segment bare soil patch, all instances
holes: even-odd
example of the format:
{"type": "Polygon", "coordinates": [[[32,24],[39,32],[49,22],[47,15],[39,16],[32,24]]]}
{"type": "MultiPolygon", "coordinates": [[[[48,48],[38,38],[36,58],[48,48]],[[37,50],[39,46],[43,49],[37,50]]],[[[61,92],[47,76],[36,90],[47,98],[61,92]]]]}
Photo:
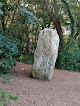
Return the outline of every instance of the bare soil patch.
{"type": "Polygon", "coordinates": [[[10,83],[6,84],[0,82],[0,89],[3,90],[4,90],[17,96],[18,96],[19,99],[17,103],[11,104],[11,106],[80,106],[80,73],[74,72],[64,71],[55,69],[55,71],[53,77],[51,81],[47,81],[39,80],[31,78],[31,75],[32,65],[20,63],[18,63],[16,67],[13,68],[13,72],[15,70],[17,72],[16,76],[12,76],[14,80],[11,80],[10,83]],[[18,73],[18,77],[17,75],[18,73]]]}

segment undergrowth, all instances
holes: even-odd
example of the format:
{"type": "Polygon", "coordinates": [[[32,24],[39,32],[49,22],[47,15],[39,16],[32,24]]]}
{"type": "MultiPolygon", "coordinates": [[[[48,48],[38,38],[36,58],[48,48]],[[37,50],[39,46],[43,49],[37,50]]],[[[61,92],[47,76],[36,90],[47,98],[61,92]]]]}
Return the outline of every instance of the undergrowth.
{"type": "Polygon", "coordinates": [[[26,64],[33,64],[34,59],[34,55],[32,54],[28,55],[22,55],[17,58],[17,61],[19,61],[26,64]]]}
{"type": "Polygon", "coordinates": [[[14,102],[18,100],[18,97],[13,95],[13,94],[8,93],[5,91],[0,90],[0,106],[7,106],[14,103],[14,102]]]}
{"type": "Polygon", "coordinates": [[[56,68],[61,69],[66,69],[66,70],[79,72],[80,70],[80,49],[76,41],[75,40],[75,44],[70,45],[70,42],[68,46],[68,44],[63,47],[64,48],[60,47],[59,50],[58,58],[56,64],[56,68]]]}

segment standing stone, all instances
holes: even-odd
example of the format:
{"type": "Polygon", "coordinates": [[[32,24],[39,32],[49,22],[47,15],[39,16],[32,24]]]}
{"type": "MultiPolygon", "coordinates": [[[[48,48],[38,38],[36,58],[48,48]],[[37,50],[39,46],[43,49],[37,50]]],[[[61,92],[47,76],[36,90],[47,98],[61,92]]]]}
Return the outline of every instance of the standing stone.
{"type": "Polygon", "coordinates": [[[45,29],[41,31],[40,30],[39,38],[37,43],[37,47],[35,51],[34,57],[34,61],[33,65],[32,74],[33,78],[41,79],[50,80],[51,80],[51,79],[53,75],[55,64],[57,57],[58,53],[59,41],[59,37],[56,30],[54,29],[49,29],[47,28],[45,29]]]}

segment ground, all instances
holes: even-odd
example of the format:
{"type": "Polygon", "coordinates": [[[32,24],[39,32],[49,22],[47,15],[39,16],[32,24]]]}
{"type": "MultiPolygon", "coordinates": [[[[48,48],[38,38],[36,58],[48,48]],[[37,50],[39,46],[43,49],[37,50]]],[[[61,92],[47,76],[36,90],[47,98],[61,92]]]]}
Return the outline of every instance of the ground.
{"type": "Polygon", "coordinates": [[[14,94],[14,95],[18,96],[19,99],[18,100],[16,103],[9,105],[12,106],[80,106],[80,73],[76,72],[72,72],[61,70],[57,70],[56,68],[53,76],[53,77],[51,81],[44,81],[31,78],[31,75],[32,65],[25,64],[21,63],[18,63],[16,67],[15,66],[13,70],[15,70],[20,74],[17,76],[12,75],[14,76],[12,76],[14,80],[11,80],[10,83],[6,84],[0,82],[0,89],[5,90],[10,93],[14,94]]]}

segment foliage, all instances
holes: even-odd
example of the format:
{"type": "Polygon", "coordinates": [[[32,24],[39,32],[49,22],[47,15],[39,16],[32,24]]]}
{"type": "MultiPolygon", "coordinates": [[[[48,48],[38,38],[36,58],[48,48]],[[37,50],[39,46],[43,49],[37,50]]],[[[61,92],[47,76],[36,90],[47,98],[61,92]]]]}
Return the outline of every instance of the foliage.
{"type": "MultiPolygon", "coordinates": [[[[37,43],[38,36],[40,31],[41,30],[45,28],[56,28],[61,31],[61,35],[58,36],[61,36],[63,39],[63,47],[60,46],[59,52],[59,56],[56,65],[59,69],[60,68],[72,70],[80,70],[79,68],[79,64],[80,60],[76,58],[79,58],[80,38],[80,1],[78,0],[62,0],[64,2],[61,2],[61,0],[16,0],[17,1],[11,0],[0,0],[0,70],[9,69],[14,65],[16,64],[16,60],[15,58],[18,52],[20,57],[18,58],[21,62],[33,64],[33,55],[27,55],[33,53],[34,53],[37,43]],[[67,34],[66,35],[69,40],[65,42],[65,36],[62,32],[63,27],[71,31],[71,35],[67,34]],[[78,44],[77,46],[77,42],[72,38],[75,37],[76,41],[78,38],[78,44]],[[20,42],[20,45],[18,45],[18,50],[16,42],[20,42]],[[16,40],[16,38],[19,40],[14,41],[14,37],[16,40]],[[46,2],[44,4],[44,1],[48,1],[46,2]],[[46,9],[48,10],[50,11],[46,11],[46,9]],[[74,18],[73,16],[75,16],[75,20],[74,18]],[[57,28],[61,27],[60,28],[60,29],[57,28]],[[47,9],[46,7],[47,4],[47,9]],[[75,25],[76,22],[76,27],[75,25]],[[71,30],[70,28],[71,26],[71,30]]],[[[60,40],[61,42],[61,37],[60,40]]]]}
{"type": "Polygon", "coordinates": [[[18,100],[18,97],[6,92],[7,91],[4,91],[0,90],[0,106],[4,106],[5,105],[6,106],[18,100]]]}
{"type": "Polygon", "coordinates": [[[70,34],[67,40],[66,44],[64,44],[63,49],[60,45],[59,51],[59,55],[56,63],[56,67],[62,69],[64,69],[72,71],[79,71],[80,69],[80,49],[78,45],[77,38],[76,40],[74,39],[75,35],[75,20],[71,11],[71,10],[70,6],[68,2],[64,0],[62,0],[65,5],[68,12],[68,15],[70,19],[71,32],[71,36],[70,34]]]}
{"type": "Polygon", "coordinates": [[[1,3],[0,1],[0,13],[2,16],[3,12],[1,9],[1,8],[3,5],[2,1],[1,3]]]}
{"type": "Polygon", "coordinates": [[[19,14],[21,15],[23,20],[25,21],[23,22],[24,24],[27,23],[28,25],[33,24],[37,25],[40,21],[40,20],[33,15],[33,13],[25,9],[21,9],[20,11],[19,9],[19,14]]]}
{"type": "Polygon", "coordinates": [[[17,42],[16,44],[16,40],[15,40],[11,37],[7,38],[7,36],[0,34],[0,68],[4,69],[3,70],[7,69],[5,70],[12,68],[14,64],[15,66],[16,64],[16,59],[15,59],[18,53],[17,43],[18,44],[17,42]]]}
{"type": "Polygon", "coordinates": [[[34,55],[32,54],[28,55],[22,55],[16,59],[19,61],[26,64],[33,64],[34,59],[34,55]]]}
{"type": "Polygon", "coordinates": [[[77,41],[74,42],[76,43],[72,46],[71,46],[68,44],[63,47],[65,48],[60,47],[59,52],[58,58],[56,64],[56,68],[69,70],[70,71],[79,71],[80,69],[80,48],[78,46],[77,41]]]}
{"type": "Polygon", "coordinates": [[[36,40],[38,37],[38,32],[40,32],[36,30],[38,29],[40,22],[41,24],[40,20],[35,17],[33,13],[25,9],[21,9],[17,12],[16,16],[16,20],[15,18],[14,25],[13,24],[12,29],[15,31],[11,33],[15,36],[13,37],[16,37],[18,39],[21,45],[17,46],[19,47],[19,54],[21,54],[25,55],[31,52],[30,51],[30,50],[34,50],[36,48],[34,46],[36,45],[37,41],[36,40]],[[32,48],[33,46],[34,48],[32,48]]]}
{"type": "Polygon", "coordinates": [[[71,9],[67,1],[63,0],[62,0],[65,5],[68,12],[68,15],[70,19],[71,24],[70,22],[71,30],[71,36],[70,39],[71,37],[74,38],[75,30],[75,20],[73,15],[71,11],[71,9]]]}
{"type": "Polygon", "coordinates": [[[19,5],[18,2],[14,2],[13,0],[9,1],[5,0],[6,1],[1,0],[0,5],[0,11],[1,9],[0,14],[1,14],[0,17],[0,22],[1,20],[0,26],[2,30],[0,30],[1,34],[0,35],[0,70],[2,70],[2,71],[6,69],[7,70],[11,68],[12,68],[13,65],[16,65],[16,57],[18,53],[18,50],[19,48],[19,53],[24,52],[26,54],[30,52],[28,52],[29,50],[29,39],[28,41],[29,37],[28,38],[29,34],[29,30],[28,30],[30,25],[33,26],[38,26],[40,22],[40,20],[36,17],[35,16],[33,13],[25,9],[21,8],[18,9],[17,6],[19,5]],[[26,35],[27,36],[24,42],[23,39],[24,35],[26,35]],[[21,44],[22,45],[18,45],[17,42],[19,41],[21,44]],[[19,38],[18,39],[18,41],[13,39],[19,38]],[[14,21],[14,17],[16,17],[15,19],[14,21]],[[25,47],[23,46],[26,45],[25,47]],[[2,13],[3,11],[3,15],[2,13]],[[11,13],[12,11],[12,15],[11,13]],[[17,49],[17,45],[18,47],[17,49]]]}

